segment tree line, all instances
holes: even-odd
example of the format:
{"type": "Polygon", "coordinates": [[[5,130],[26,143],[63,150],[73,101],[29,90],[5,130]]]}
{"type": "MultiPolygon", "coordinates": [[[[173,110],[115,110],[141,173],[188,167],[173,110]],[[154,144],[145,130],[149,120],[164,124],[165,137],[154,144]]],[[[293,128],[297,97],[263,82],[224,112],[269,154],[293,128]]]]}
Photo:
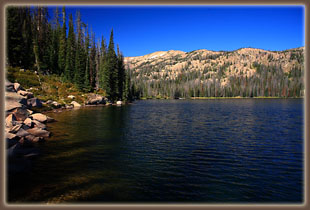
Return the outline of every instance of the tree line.
{"type": "Polygon", "coordinates": [[[103,36],[101,37],[101,41],[96,41],[95,33],[91,31],[89,26],[82,21],[80,12],[77,11],[74,23],[72,14],[67,15],[64,7],[60,10],[57,6],[53,13],[53,17],[49,19],[48,8],[43,6],[33,7],[16,7],[11,6],[6,9],[7,25],[7,58],[6,62],[8,66],[17,67],[28,69],[35,70],[42,74],[54,74],[58,75],[65,81],[76,84],[79,90],[85,92],[91,92],[100,89],[104,91],[108,99],[112,101],[121,100],[127,101],[133,99],[133,92],[134,88],[129,74],[125,68],[124,61],[124,57],[117,44],[117,52],[115,52],[115,47],[112,28],[108,46],[103,36]]]}
{"type": "Polygon", "coordinates": [[[227,63],[216,68],[208,67],[202,70],[191,70],[188,64],[180,70],[180,74],[174,79],[168,77],[168,74],[161,76],[152,73],[158,72],[165,67],[166,63],[161,63],[157,65],[145,64],[138,67],[139,71],[132,71],[132,83],[136,86],[138,97],[153,98],[180,98],[203,97],[291,97],[300,97],[304,96],[304,79],[303,52],[294,52],[292,59],[297,61],[289,72],[284,72],[282,68],[281,64],[266,64],[255,62],[251,63],[251,68],[255,69],[255,74],[249,76],[242,71],[237,75],[226,73],[231,63],[227,63]],[[226,79],[226,84],[223,83],[223,79],[226,79]]]}

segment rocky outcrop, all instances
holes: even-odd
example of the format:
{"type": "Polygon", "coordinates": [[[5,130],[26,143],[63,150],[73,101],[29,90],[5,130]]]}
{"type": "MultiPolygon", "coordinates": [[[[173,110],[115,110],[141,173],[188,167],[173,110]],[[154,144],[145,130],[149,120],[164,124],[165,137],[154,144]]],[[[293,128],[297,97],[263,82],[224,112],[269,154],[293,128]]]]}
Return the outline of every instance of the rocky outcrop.
{"type": "Polygon", "coordinates": [[[6,82],[6,105],[5,112],[6,110],[5,129],[5,135],[8,149],[7,150],[7,154],[9,158],[9,172],[16,171],[14,172],[19,172],[24,170],[25,158],[36,156],[33,150],[29,150],[33,145],[35,143],[44,141],[44,139],[50,137],[50,132],[46,130],[46,126],[44,123],[55,121],[53,119],[43,114],[39,113],[34,113],[30,109],[33,107],[40,107],[43,105],[39,99],[33,97],[33,93],[24,90],[18,83],[14,83],[6,82]]]}

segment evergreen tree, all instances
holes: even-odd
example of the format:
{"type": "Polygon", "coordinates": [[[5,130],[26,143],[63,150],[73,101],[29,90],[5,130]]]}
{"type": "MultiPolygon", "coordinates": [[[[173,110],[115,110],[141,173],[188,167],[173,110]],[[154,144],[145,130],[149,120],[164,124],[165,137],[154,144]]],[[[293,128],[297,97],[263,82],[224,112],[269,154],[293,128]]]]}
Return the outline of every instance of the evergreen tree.
{"type": "Polygon", "coordinates": [[[66,63],[66,15],[65,8],[63,5],[62,11],[63,23],[60,36],[59,45],[58,62],[58,64],[59,72],[63,72],[65,71],[66,63]]]}
{"type": "Polygon", "coordinates": [[[89,67],[90,81],[90,85],[93,90],[96,86],[96,79],[97,75],[96,66],[97,68],[96,59],[96,48],[95,39],[95,35],[96,34],[92,33],[91,46],[89,58],[89,67]]]}
{"type": "Polygon", "coordinates": [[[66,52],[67,52],[66,58],[66,62],[64,75],[65,79],[70,80],[68,81],[73,81],[74,76],[75,60],[75,37],[74,30],[73,19],[72,14],[70,14],[69,19],[69,28],[67,44],[67,48],[66,52]]]}
{"type": "Polygon", "coordinates": [[[117,80],[118,80],[117,84],[118,88],[118,99],[121,100],[122,100],[123,96],[123,91],[125,80],[125,73],[124,58],[119,49],[119,47],[117,44],[117,70],[118,76],[117,80]]]}
{"type": "Polygon", "coordinates": [[[87,93],[88,92],[91,90],[90,81],[91,76],[90,73],[90,63],[89,50],[90,40],[89,36],[88,25],[86,28],[87,34],[85,38],[85,57],[86,61],[85,66],[85,72],[84,89],[87,93]]]}
{"type": "Polygon", "coordinates": [[[117,99],[118,95],[118,62],[116,54],[114,49],[113,30],[111,32],[109,44],[107,54],[106,60],[106,64],[104,66],[104,72],[103,70],[104,78],[104,85],[106,89],[105,90],[107,94],[107,97],[113,102],[117,99]]]}

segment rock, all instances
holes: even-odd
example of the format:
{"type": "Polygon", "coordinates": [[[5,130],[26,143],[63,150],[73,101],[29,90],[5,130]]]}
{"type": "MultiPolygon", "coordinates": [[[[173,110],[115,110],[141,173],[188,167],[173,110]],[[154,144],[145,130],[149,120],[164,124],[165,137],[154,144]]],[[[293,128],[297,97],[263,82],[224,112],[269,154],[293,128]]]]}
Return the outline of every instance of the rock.
{"type": "Polygon", "coordinates": [[[41,108],[42,106],[42,104],[40,100],[36,98],[31,98],[27,100],[27,103],[28,107],[36,107],[41,108]]]}
{"type": "Polygon", "coordinates": [[[24,137],[30,134],[30,133],[26,131],[22,128],[20,128],[18,132],[17,131],[16,136],[23,137],[24,137]]]}
{"type": "Polygon", "coordinates": [[[81,105],[75,101],[72,101],[71,104],[75,107],[73,108],[77,108],[81,107],[81,105]]]}
{"type": "Polygon", "coordinates": [[[6,117],[5,124],[7,127],[11,127],[15,125],[17,120],[14,114],[10,114],[6,117]]]}
{"type": "Polygon", "coordinates": [[[20,95],[15,92],[6,92],[5,94],[6,96],[5,111],[7,111],[11,110],[15,108],[19,108],[24,106],[22,105],[26,105],[27,103],[26,99],[20,95]]]}
{"type": "Polygon", "coordinates": [[[52,104],[54,102],[52,100],[48,100],[47,102],[46,100],[46,104],[52,104]]]}
{"type": "Polygon", "coordinates": [[[74,106],[72,104],[68,105],[66,103],[65,108],[68,109],[72,109],[74,106]]]}
{"type": "Polygon", "coordinates": [[[52,118],[47,116],[47,122],[46,120],[47,123],[54,122],[55,122],[55,119],[52,118]]]}
{"type": "Polygon", "coordinates": [[[33,120],[36,120],[42,123],[45,123],[47,120],[47,116],[43,114],[39,113],[34,113],[36,114],[32,114],[31,116],[33,120]]]}
{"type": "Polygon", "coordinates": [[[75,99],[75,96],[71,95],[69,95],[68,98],[73,99],[75,99]]]}
{"type": "Polygon", "coordinates": [[[90,93],[92,94],[88,94],[86,104],[92,105],[97,104],[104,104],[105,102],[104,97],[101,96],[101,95],[90,93]]]}
{"type": "Polygon", "coordinates": [[[35,136],[31,134],[25,137],[25,138],[31,142],[33,142],[34,143],[43,141],[45,139],[43,137],[35,136]]]}
{"type": "Polygon", "coordinates": [[[28,99],[35,97],[34,96],[32,92],[25,91],[23,90],[18,90],[20,91],[16,92],[22,96],[26,97],[28,99]]]}
{"type": "Polygon", "coordinates": [[[29,115],[33,114],[33,111],[28,109],[27,110],[27,111],[29,115]]]}
{"type": "Polygon", "coordinates": [[[34,128],[30,128],[32,129],[27,130],[27,132],[35,136],[40,137],[48,137],[50,136],[50,132],[36,127],[34,128]]]}
{"type": "Polygon", "coordinates": [[[36,120],[32,120],[32,121],[34,125],[34,127],[36,127],[42,129],[46,129],[46,125],[36,120]]]}
{"type": "Polygon", "coordinates": [[[21,129],[22,125],[23,124],[18,124],[16,125],[11,128],[10,128],[9,132],[12,133],[16,133],[21,129]]]}
{"type": "Polygon", "coordinates": [[[33,123],[31,118],[26,118],[23,123],[29,127],[32,127],[34,123],[33,123]]]}
{"type": "Polygon", "coordinates": [[[25,72],[25,69],[20,69],[20,72],[25,72]]]}
{"type": "Polygon", "coordinates": [[[6,133],[6,138],[10,140],[17,138],[16,134],[10,133],[6,133]]]}
{"type": "Polygon", "coordinates": [[[17,93],[19,91],[21,87],[19,83],[14,83],[13,86],[14,84],[14,88],[17,93]]]}
{"type": "Polygon", "coordinates": [[[17,108],[13,110],[12,113],[14,113],[15,117],[16,117],[17,121],[24,121],[27,117],[28,119],[29,114],[27,110],[28,109],[21,108],[17,108]]]}
{"type": "Polygon", "coordinates": [[[5,83],[6,91],[11,92],[16,92],[14,86],[14,84],[6,80],[5,83]]]}
{"type": "Polygon", "coordinates": [[[53,107],[58,108],[62,107],[61,106],[58,102],[54,101],[51,103],[53,107]]]}
{"type": "Polygon", "coordinates": [[[122,105],[122,101],[117,101],[116,104],[118,105],[122,105]]]}

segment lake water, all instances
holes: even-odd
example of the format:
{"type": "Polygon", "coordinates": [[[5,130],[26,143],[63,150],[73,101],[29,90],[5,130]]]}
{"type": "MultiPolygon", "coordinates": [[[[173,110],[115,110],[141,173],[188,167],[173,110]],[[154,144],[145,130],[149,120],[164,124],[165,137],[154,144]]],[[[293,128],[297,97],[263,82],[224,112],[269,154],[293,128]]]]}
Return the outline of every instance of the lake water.
{"type": "Polygon", "coordinates": [[[33,171],[22,176],[10,177],[8,196],[10,202],[55,202],[128,203],[132,202],[151,203],[258,203],[302,203],[303,196],[303,99],[221,99],[219,100],[154,100],[138,101],[128,106],[90,107],[48,115],[59,121],[48,125],[54,135],[46,142],[38,146],[43,154],[33,162],[33,171]]]}

